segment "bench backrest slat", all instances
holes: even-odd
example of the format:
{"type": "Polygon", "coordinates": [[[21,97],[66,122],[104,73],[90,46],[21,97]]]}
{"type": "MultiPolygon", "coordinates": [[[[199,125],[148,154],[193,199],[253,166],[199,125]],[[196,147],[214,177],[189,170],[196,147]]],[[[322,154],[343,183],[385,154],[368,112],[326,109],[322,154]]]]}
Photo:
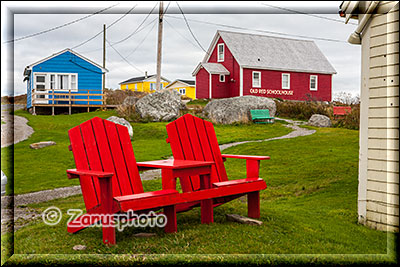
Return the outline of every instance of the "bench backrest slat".
{"type": "Polygon", "coordinates": [[[250,112],[253,120],[254,119],[259,119],[268,118],[270,117],[269,110],[267,109],[264,109],[260,110],[250,110],[250,112]]]}
{"type": "MultiPolygon", "coordinates": [[[[187,114],[170,123],[165,127],[167,128],[168,138],[174,158],[177,159],[183,159],[203,161],[215,161],[215,170],[210,180],[213,182],[228,181],[227,176],[222,157],[212,123],[203,120],[188,114],[187,114]]],[[[181,179],[181,187],[184,192],[195,191],[200,188],[200,181],[198,176],[192,176],[181,179]]]]}
{"type": "MultiPolygon", "coordinates": [[[[113,192],[113,196],[129,195],[135,193],[142,193],[143,189],[135,159],[127,128],[109,121],[96,117],[69,130],[69,136],[77,170],[78,169],[103,171],[116,173],[112,178],[113,192]]],[[[90,177],[84,177],[80,179],[82,192],[87,211],[100,204],[99,202],[100,196],[99,185],[97,179],[90,177]]]]}

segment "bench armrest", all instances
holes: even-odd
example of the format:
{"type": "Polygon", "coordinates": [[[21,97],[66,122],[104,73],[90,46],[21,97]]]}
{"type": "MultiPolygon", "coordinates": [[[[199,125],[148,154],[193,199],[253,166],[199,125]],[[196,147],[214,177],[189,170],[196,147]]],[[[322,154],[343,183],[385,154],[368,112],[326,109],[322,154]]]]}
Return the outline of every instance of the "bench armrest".
{"type": "Polygon", "coordinates": [[[271,158],[268,156],[259,156],[241,155],[222,154],[223,161],[227,159],[225,158],[232,158],[245,159],[246,161],[246,173],[247,173],[246,177],[249,178],[259,178],[259,174],[260,160],[266,160],[271,158]]]}
{"type": "Polygon", "coordinates": [[[115,173],[98,171],[86,170],[69,169],[66,171],[69,179],[78,178],[81,176],[87,175],[88,176],[94,176],[100,178],[109,178],[113,176],[114,174],[115,173]]]}
{"type": "Polygon", "coordinates": [[[268,156],[259,156],[243,155],[238,155],[226,154],[222,154],[222,158],[234,158],[250,160],[266,160],[271,158],[268,156]]]}

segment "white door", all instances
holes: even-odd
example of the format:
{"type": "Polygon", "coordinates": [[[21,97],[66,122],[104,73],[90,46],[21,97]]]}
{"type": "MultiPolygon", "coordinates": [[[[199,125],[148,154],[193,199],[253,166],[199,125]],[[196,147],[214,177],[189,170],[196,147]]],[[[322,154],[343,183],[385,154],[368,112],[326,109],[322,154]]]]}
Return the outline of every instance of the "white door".
{"type": "MultiPolygon", "coordinates": [[[[36,93],[46,93],[49,91],[46,91],[46,75],[44,74],[35,74],[34,84],[34,88],[36,93]]],[[[35,95],[34,104],[48,104],[48,96],[46,95],[35,95]]]]}

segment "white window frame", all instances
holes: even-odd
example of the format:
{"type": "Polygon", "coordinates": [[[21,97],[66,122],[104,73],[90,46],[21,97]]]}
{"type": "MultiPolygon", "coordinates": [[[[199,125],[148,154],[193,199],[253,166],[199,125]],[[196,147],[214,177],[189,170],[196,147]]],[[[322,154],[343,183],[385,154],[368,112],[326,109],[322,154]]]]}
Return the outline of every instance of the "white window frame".
{"type": "Polygon", "coordinates": [[[252,87],[260,88],[261,86],[261,72],[259,71],[253,71],[252,74],[252,87]],[[259,75],[259,84],[255,84],[255,82],[254,75],[257,74],[259,75]]]}
{"type": "Polygon", "coordinates": [[[290,74],[288,73],[282,73],[282,74],[281,78],[282,77],[281,81],[282,89],[290,89],[290,74]],[[288,83],[287,86],[284,86],[283,81],[283,77],[286,76],[289,78],[287,79],[288,83]]]}
{"type": "Polygon", "coordinates": [[[317,91],[318,89],[318,76],[316,75],[310,75],[310,91],[317,91]],[[315,88],[312,88],[311,86],[311,82],[314,77],[315,79],[315,88]]]}
{"type": "Polygon", "coordinates": [[[179,91],[180,95],[186,95],[186,88],[179,88],[179,91]]]}
{"type": "Polygon", "coordinates": [[[150,90],[156,90],[156,83],[150,83],[150,90]]]}
{"type": "Polygon", "coordinates": [[[225,82],[225,75],[221,74],[219,76],[219,82],[225,82]]]}
{"type": "Polygon", "coordinates": [[[138,88],[138,84],[137,83],[133,84],[135,85],[134,88],[135,92],[136,91],[138,90],[137,86],[138,88]]]}
{"type": "MultiPolygon", "coordinates": [[[[47,90],[51,90],[51,77],[53,74],[55,78],[54,85],[54,90],[57,91],[66,91],[70,89],[71,89],[72,93],[78,91],[78,73],[55,73],[51,72],[47,73],[43,72],[37,72],[33,74],[35,75],[33,76],[45,76],[45,82],[44,82],[46,91],[47,90]],[[58,76],[60,76],[61,75],[68,75],[68,85],[66,89],[60,89],[59,87],[58,76]],[[73,76],[77,77],[76,78],[76,88],[72,89],[72,81],[71,77],[73,76]]],[[[34,87],[36,90],[36,77],[34,80],[34,87]]]]}
{"type": "Polygon", "coordinates": [[[217,45],[217,62],[223,62],[224,60],[225,49],[224,48],[224,43],[221,43],[217,45]],[[222,47],[222,54],[220,54],[220,47],[222,47]],[[219,56],[222,55],[222,57],[219,56]]]}

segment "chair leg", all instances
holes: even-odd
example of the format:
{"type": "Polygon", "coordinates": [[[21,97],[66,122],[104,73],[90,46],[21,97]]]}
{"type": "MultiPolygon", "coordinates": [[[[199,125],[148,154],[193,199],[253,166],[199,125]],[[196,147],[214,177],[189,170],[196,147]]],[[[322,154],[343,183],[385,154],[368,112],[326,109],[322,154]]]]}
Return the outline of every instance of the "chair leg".
{"type": "Polygon", "coordinates": [[[112,186],[111,179],[99,179],[100,191],[101,206],[103,239],[104,244],[112,245],[116,244],[115,227],[114,219],[113,214],[113,203],[112,186]]]}
{"type": "Polygon", "coordinates": [[[213,223],[213,200],[211,199],[201,200],[201,222],[202,224],[206,224],[213,223]]]}
{"type": "Polygon", "coordinates": [[[165,232],[168,233],[172,233],[177,232],[177,226],[176,213],[176,209],[175,205],[171,205],[171,206],[164,207],[164,214],[166,215],[167,219],[167,223],[164,229],[165,232]]]}
{"type": "Polygon", "coordinates": [[[259,218],[260,216],[260,200],[259,191],[254,192],[248,193],[248,217],[253,218],[259,218]]]}

